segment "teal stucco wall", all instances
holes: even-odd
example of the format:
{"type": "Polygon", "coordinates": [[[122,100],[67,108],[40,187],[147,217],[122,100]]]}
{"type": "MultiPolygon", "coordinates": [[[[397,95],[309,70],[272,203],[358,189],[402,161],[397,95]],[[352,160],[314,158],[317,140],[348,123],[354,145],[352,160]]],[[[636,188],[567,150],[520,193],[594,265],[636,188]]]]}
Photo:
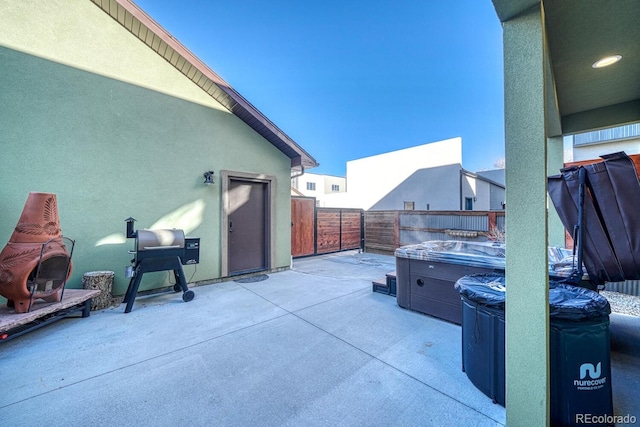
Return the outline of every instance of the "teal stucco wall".
{"type": "MultiPolygon", "coordinates": [[[[16,50],[0,46],[0,150],[0,245],[4,245],[12,233],[30,190],[57,194],[61,226],[64,235],[76,240],[73,275],[68,286],[80,287],[83,271],[110,270],[116,272],[114,294],[124,294],[128,283],[123,270],[129,263],[133,240],[124,238],[126,217],[134,216],[137,228],[183,228],[189,235],[201,237],[201,256],[199,266],[185,266],[185,274],[190,281],[202,281],[220,277],[221,243],[221,200],[220,169],[275,176],[275,234],[271,237],[276,249],[272,267],[287,267],[290,263],[290,198],[289,191],[290,159],[235,116],[221,108],[215,108],[16,50]],[[204,185],[202,173],[213,169],[216,183],[210,186],[204,185]]],[[[169,285],[167,273],[151,273],[144,276],[141,290],[169,285]]]]}

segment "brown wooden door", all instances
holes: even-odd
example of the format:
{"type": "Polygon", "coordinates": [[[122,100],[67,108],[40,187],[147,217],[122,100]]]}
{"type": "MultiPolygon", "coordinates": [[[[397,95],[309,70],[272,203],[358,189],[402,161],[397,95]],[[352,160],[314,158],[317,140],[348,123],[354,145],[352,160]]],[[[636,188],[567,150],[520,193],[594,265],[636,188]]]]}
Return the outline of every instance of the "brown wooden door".
{"type": "Polygon", "coordinates": [[[264,182],[258,182],[235,179],[231,179],[229,185],[228,240],[229,244],[228,261],[229,274],[234,275],[265,270],[268,264],[267,256],[268,238],[268,184],[264,182]]]}
{"type": "Polygon", "coordinates": [[[315,253],[315,198],[304,198],[292,197],[291,202],[291,252],[293,257],[312,255],[315,253]]]}

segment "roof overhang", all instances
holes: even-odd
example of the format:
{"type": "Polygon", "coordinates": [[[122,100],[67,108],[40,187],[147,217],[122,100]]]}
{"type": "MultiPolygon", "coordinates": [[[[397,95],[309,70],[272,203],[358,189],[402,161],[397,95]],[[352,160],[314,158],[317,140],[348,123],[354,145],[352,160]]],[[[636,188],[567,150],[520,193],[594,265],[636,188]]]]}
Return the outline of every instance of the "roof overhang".
{"type": "Polygon", "coordinates": [[[498,17],[502,23],[517,17],[533,8],[543,8],[547,68],[545,74],[549,96],[547,100],[547,132],[549,136],[567,135],[637,122],[640,122],[640,24],[640,0],[492,0],[498,17]],[[612,54],[622,55],[622,61],[609,67],[598,69],[591,68],[597,60],[612,54]]]}
{"type": "Polygon", "coordinates": [[[184,75],[291,159],[291,167],[297,170],[319,166],[316,160],[226,82],[134,3],[129,0],[90,0],[118,22],[140,40],[165,59],[184,75]]]}
{"type": "Polygon", "coordinates": [[[461,174],[477,180],[482,181],[500,188],[505,189],[507,189],[505,185],[496,181],[483,176],[477,173],[472,172],[465,169],[460,169],[461,174]]]}

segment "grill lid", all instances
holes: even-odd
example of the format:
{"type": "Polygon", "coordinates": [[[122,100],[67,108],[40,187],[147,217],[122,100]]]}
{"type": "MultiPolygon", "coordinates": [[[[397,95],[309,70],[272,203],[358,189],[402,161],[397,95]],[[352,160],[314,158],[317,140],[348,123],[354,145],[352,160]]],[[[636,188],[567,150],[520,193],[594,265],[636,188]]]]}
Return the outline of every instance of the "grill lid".
{"type": "Polygon", "coordinates": [[[185,244],[185,238],[184,231],[179,229],[166,229],[148,230],[145,229],[137,231],[137,251],[154,250],[176,248],[184,248],[185,244]]]}

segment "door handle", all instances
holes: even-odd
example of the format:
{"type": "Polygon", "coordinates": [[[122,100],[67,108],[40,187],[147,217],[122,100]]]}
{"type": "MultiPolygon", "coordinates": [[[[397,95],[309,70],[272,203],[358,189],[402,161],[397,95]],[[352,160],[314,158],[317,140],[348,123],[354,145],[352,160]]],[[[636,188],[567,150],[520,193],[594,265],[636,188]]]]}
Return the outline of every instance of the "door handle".
{"type": "Polygon", "coordinates": [[[229,224],[229,232],[233,232],[232,223],[232,221],[230,221],[229,224]]]}

